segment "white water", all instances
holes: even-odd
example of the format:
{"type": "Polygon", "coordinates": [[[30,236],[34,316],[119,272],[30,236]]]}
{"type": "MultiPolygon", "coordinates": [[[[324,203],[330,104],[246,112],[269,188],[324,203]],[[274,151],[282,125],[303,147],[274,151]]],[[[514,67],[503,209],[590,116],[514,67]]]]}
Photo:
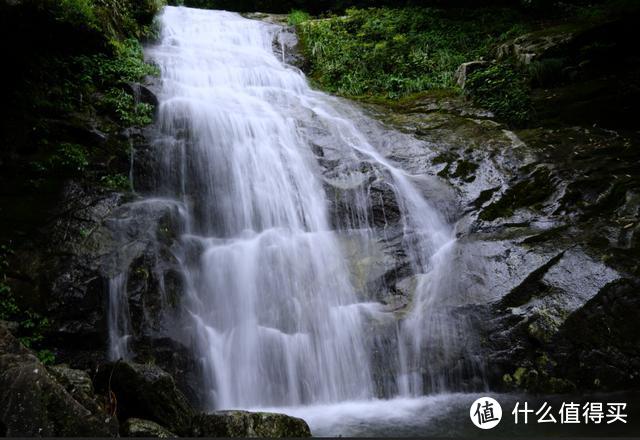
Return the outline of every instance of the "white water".
{"type": "MultiPolygon", "coordinates": [[[[379,304],[357,297],[339,239],[328,213],[329,206],[322,184],[322,170],[311,152],[316,139],[310,134],[321,126],[323,140],[345,160],[370,163],[390,183],[402,213],[403,243],[418,279],[413,308],[397,332],[399,351],[385,354],[397,360],[396,391],[408,397],[448,388],[450,381],[439,373],[431,373],[425,350],[442,350],[444,344],[455,344],[450,322],[438,312],[449,283],[447,276],[455,245],[452,229],[414,184],[415,180],[380,153],[373,141],[386,135],[379,127],[366,134],[359,126],[372,126],[361,112],[336,99],[310,89],[302,73],[286,65],[273,51],[273,41],[280,27],[225,12],[167,7],[161,17],[162,33],[160,43],[146,51],[161,70],[162,85],[158,117],[159,140],[156,147],[163,166],[157,192],[180,201],[187,207],[187,232],[177,253],[183,267],[186,291],[184,327],[201,361],[209,408],[242,408],[331,404],[376,398],[371,362],[368,319],[381,311],[379,304]],[[426,370],[431,384],[423,384],[426,370]]],[[[336,222],[365,236],[370,234],[368,197],[363,193],[353,200],[348,220],[336,222]]],[[[123,327],[114,313],[111,342],[112,357],[120,354],[123,327]]],[[[345,171],[343,178],[359,178],[357,169],[345,171]]],[[[113,292],[114,301],[122,296],[113,292]]]]}

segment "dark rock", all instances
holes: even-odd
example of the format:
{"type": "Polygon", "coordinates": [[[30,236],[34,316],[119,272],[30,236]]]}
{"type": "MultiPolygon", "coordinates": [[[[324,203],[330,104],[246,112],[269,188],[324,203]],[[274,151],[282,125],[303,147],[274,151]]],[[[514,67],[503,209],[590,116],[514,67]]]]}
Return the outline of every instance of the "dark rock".
{"type": "Polygon", "coordinates": [[[125,362],[116,362],[101,365],[94,380],[95,388],[102,393],[113,393],[117,402],[117,414],[120,419],[138,418],[147,419],[161,424],[179,435],[187,435],[193,416],[193,410],[186,398],[178,389],[172,377],[168,373],[156,366],[148,364],[140,364],[125,362]]]}
{"type": "MultiPolygon", "coordinates": [[[[91,378],[87,372],[80,370],[72,369],[65,365],[48,366],[48,370],[73,398],[94,414],[110,414],[109,408],[105,406],[106,400],[96,396],[91,378]]],[[[109,418],[112,432],[118,432],[118,420],[114,417],[109,417],[105,419],[105,424],[109,418]]]]}
{"type": "Polygon", "coordinates": [[[464,89],[467,77],[472,73],[477,70],[487,65],[487,61],[483,61],[475,60],[477,61],[466,62],[460,65],[457,69],[454,75],[454,79],[459,86],[464,89]]]}
{"type": "Polygon", "coordinates": [[[122,435],[125,437],[161,438],[176,438],[177,436],[157,423],[148,420],[133,418],[129,418],[124,423],[122,427],[122,435]]]}
{"type": "Polygon", "coordinates": [[[83,403],[94,399],[87,393],[86,380],[80,375],[63,373],[63,375],[78,384],[75,393],[77,399],[59,383],[54,378],[32,352],[27,349],[2,326],[0,326],[0,424],[5,435],[13,437],[30,437],[34,436],[51,437],[109,437],[117,435],[117,425],[109,414],[105,413],[95,403],[84,407],[83,403]]]}
{"type": "Polygon", "coordinates": [[[565,31],[551,32],[546,29],[543,31],[520,36],[513,40],[498,47],[496,51],[497,58],[500,59],[514,57],[520,64],[527,65],[553,51],[557,51],[559,47],[568,44],[574,37],[574,33],[565,31]]]}
{"type": "Polygon", "coordinates": [[[294,437],[310,437],[311,433],[307,424],[304,420],[282,414],[258,412],[236,411],[219,411],[211,414],[201,414],[194,419],[192,435],[196,437],[256,437],[271,438],[294,437]]]}
{"type": "Polygon", "coordinates": [[[153,338],[136,338],[133,342],[133,350],[135,354],[134,361],[138,363],[152,363],[158,366],[171,375],[174,379],[178,388],[187,398],[190,403],[196,407],[202,407],[205,403],[204,389],[201,384],[202,380],[200,373],[200,365],[198,361],[194,356],[193,351],[176,340],[166,337],[155,337],[153,338]]]}
{"type": "Polygon", "coordinates": [[[575,382],[581,388],[593,388],[601,390],[636,389],[640,387],[640,337],[640,325],[637,318],[640,312],[639,284],[631,280],[619,280],[609,284],[584,306],[569,317],[559,329],[558,333],[553,340],[555,356],[559,363],[559,373],[575,382]]]}
{"type": "Polygon", "coordinates": [[[144,85],[139,83],[128,83],[125,85],[127,91],[132,94],[137,102],[144,103],[157,107],[158,103],[158,99],[155,93],[151,89],[144,85]]]}

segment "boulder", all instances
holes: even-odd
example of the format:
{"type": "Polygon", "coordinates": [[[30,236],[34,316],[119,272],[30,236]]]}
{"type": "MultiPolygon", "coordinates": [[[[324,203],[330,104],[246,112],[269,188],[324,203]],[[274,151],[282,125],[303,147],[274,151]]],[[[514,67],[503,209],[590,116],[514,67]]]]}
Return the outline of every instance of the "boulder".
{"type": "MultiPolygon", "coordinates": [[[[106,437],[117,436],[117,423],[95,403],[85,406],[84,396],[77,398],[55,379],[33,353],[12,336],[4,326],[0,325],[0,429],[5,436],[24,437],[40,436],[45,437],[90,437],[95,436],[106,437]]],[[[80,374],[64,374],[69,377],[69,383],[76,382],[77,396],[85,395],[89,401],[90,397],[85,378],[80,374]]]]}
{"type": "MultiPolygon", "coordinates": [[[[92,381],[89,375],[86,371],[69,368],[66,364],[48,367],[49,373],[59,382],[74,399],[95,414],[110,414],[110,409],[106,406],[107,400],[96,396],[92,381]]],[[[110,417],[110,427],[113,433],[118,433],[118,420],[114,417],[110,417]]]]}
{"type": "Polygon", "coordinates": [[[103,393],[115,396],[117,414],[120,419],[139,418],[149,420],[161,424],[179,435],[188,434],[194,413],[193,409],[185,397],[178,389],[171,375],[153,364],[140,364],[120,361],[113,363],[104,364],[100,367],[94,380],[95,388],[103,393]]]}
{"type": "Polygon", "coordinates": [[[194,419],[192,435],[196,437],[255,437],[270,438],[293,437],[310,437],[311,433],[307,424],[304,420],[282,414],[262,412],[235,411],[220,411],[209,414],[201,414],[194,419]]]}
{"type": "Polygon", "coordinates": [[[496,51],[496,55],[498,59],[514,58],[519,64],[526,65],[531,64],[533,61],[541,59],[549,53],[558,50],[558,48],[569,43],[574,37],[573,33],[559,31],[556,33],[546,31],[523,35],[513,40],[498,47],[496,51]]]}
{"type": "Polygon", "coordinates": [[[122,435],[126,437],[160,438],[175,438],[177,436],[160,425],[154,422],[148,420],[133,418],[131,418],[126,420],[122,427],[122,435]]]}
{"type": "Polygon", "coordinates": [[[466,81],[468,75],[477,70],[487,65],[487,61],[475,60],[476,61],[466,62],[460,65],[457,69],[454,75],[454,79],[459,86],[464,89],[466,81]]]}

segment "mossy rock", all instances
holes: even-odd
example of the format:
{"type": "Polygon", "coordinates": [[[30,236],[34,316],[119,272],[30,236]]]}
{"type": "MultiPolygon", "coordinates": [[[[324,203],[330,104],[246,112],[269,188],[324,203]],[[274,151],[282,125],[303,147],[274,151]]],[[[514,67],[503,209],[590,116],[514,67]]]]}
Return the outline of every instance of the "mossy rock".
{"type": "Polygon", "coordinates": [[[210,414],[200,414],[194,421],[194,430],[192,434],[197,437],[256,437],[271,438],[294,437],[310,437],[311,433],[307,424],[304,420],[282,414],[262,412],[235,411],[220,411],[210,414]]]}
{"type": "Polygon", "coordinates": [[[157,438],[173,438],[177,437],[176,435],[160,425],[152,421],[135,418],[129,418],[124,423],[121,429],[123,436],[128,437],[157,438]]]}
{"type": "Polygon", "coordinates": [[[126,362],[117,362],[101,365],[94,381],[97,390],[103,394],[113,393],[117,402],[117,413],[120,419],[139,418],[159,423],[180,435],[188,435],[194,413],[193,409],[183,394],[178,389],[171,375],[155,365],[126,362]]]}
{"type": "Polygon", "coordinates": [[[480,220],[489,221],[512,216],[517,208],[529,208],[535,210],[539,210],[541,203],[549,198],[555,189],[550,170],[544,167],[540,167],[525,178],[507,189],[499,200],[494,202],[482,210],[479,216],[480,220]]]}
{"type": "MultiPolygon", "coordinates": [[[[117,435],[117,424],[111,416],[93,407],[84,406],[83,401],[65,389],[36,357],[34,353],[27,349],[0,323],[0,429],[8,437],[109,437],[117,435]]],[[[82,391],[90,391],[84,379],[80,379],[82,391]]]]}

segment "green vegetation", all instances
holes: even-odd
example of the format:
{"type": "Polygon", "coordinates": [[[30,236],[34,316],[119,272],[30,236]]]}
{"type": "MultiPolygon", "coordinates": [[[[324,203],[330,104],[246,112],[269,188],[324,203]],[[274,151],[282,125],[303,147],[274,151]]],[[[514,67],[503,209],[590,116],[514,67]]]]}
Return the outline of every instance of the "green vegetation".
{"type": "Polygon", "coordinates": [[[8,180],[24,179],[39,191],[46,187],[54,189],[55,182],[68,177],[91,179],[100,185],[102,176],[114,173],[113,166],[128,166],[129,141],[117,136],[126,127],[147,125],[152,122],[154,109],[150,104],[136,102],[130,84],[142,81],[146,75],[158,75],[158,68],[144,61],[140,39],[153,37],[155,30],[153,17],[163,4],[161,0],[35,0],[8,9],[0,21],[3,32],[34,45],[20,51],[3,39],[8,56],[16,59],[14,68],[9,72],[14,78],[6,82],[9,112],[0,116],[2,127],[0,141],[5,147],[0,152],[0,164],[7,163],[6,158],[11,158],[11,168],[2,171],[8,180]],[[94,137],[84,134],[91,131],[104,133],[108,141],[97,149],[94,137]],[[11,28],[24,15],[32,18],[18,28],[11,28]],[[13,133],[26,133],[17,138],[13,133]]]}
{"type": "Polygon", "coordinates": [[[52,364],[55,360],[55,356],[51,351],[43,348],[42,345],[45,333],[51,324],[48,319],[30,309],[24,309],[19,306],[17,301],[12,292],[7,279],[7,271],[9,267],[9,258],[12,252],[11,248],[3,244],[0,248],[0,321],[6,321],[14,323],[16,327],[15,332],[22,344],[30,348],[34,349],[40,360],[46,364],[52,364]]]}
{"type": "Polygon", "coordinates": [[[110,190],[117,191],[127,191],[131,189],[131,183],[129,177],[123,174],[114,174],[110,175],[106,175],[101,178],[101,182],[104,187],[110,190]]]}
{"type": "Polygon", "coordinates": [[[45,161],[32,163],[36,171],[43,174],[48,173],[54,173],[65,176],[71,176],[78,175],[84,171],[89,164],[87,157],[87,151],[82,145],[67,143],[62,143],[45,161]]]}
{"type": "Polygon", "coordinates": [[[288,20],[288,24],[292,26],[296,26],[308,20],[309,20],[310,16],[308,13],[300,10],[292,10],[289,14],[288,20]]]}
{"type": "Polygon", "coordinates": [[[0,48],[12,65],[4,71],[8,77],[3,83],[4,104],[0,116],[0,183],[5,190],[0,196],[0,243],[13,243],[0,248],[0,320],[7,321],[11,331],[45,363],[54,362],[54,354],[45,348],[51,324],[46,315],[46,301],[38,284],[17,283],[9,265],[18,264],[11,254],[25,252],[23,237],[29,237],[51,218],[65,180],[73,179],[95,192],[107,190],[130,191],[128,177],[130,140],[120,134],[128,127],[146,125],[152,121],[153,107],[146,103],[137,103],[133,95],[131,83],[143,81],[144,76],[158,74],[157,68],[144,62],[141,41],[153,37],[156,31],[152,18],[163,4],[163,0],[27,0],[19,2],[0,2],[0,48]]]}
{"type": "Polygon", "coordinates": [[[120,122],[126,126],[142,126],[150,124],[153,119],[153,106],[146,103],[136,103],[134,97],[129,93],[121,89],[113,88],[106,93],[101,102],[103,108],[116,116],[120,122]]]}
{"type": "Polygon", "coordinates": [[[383,96],[394,99],[426,90],[451,88],[455,86],[454,75],[457,68],[463,62],[487,56],[494,45],[524,30],[523,20],[514,9],[474,9],[444,10],[429,8],[372,8],[368,9],[348,9],[345,16],[303,22],[298,28],[311,69],[311,76],[320,86],[332,92],[351,97],[383,96]]]}
{"type": "Polygon", "coordinates": [[[100,53],[88,55],[82,55],[71,60],[81,72],[81,78],[84,83],[90,83],[103,87],[112,84],[117,84],[134,81],[138,81],[148,75],[156,75],[159,73],[156,66],[144,62],[143,57],[142,46],[138,40],[132,38],[128,38],[123,41],[115,40],[110,40],[111,50],[107,53],[100,53]]]}
{"type": "Polygon", "coordinates": [[[152,19],[164,4],[163,0],[41,0],[42,7],[51,12],[57,21],[70,26],[75,29],[85,29],[94,31],[101,35],[110,39],[119,39],[123,36],[129,36],[137,38],[145,38],[150,33],[152,25],[152,19]]]}
{"type": "Polygon", "coordinates": [[[483,209],[479,216],[480,219],[486,221],[492,221],[498,218],[504,218],[512,216],[516,209],[527,207],[540,208],[542,203],[547,199],[552,192],[555,186],[553,182],[551,172],[546,167],[539,167],[530,174],[528,179],[522,181],[508,188],[501,198],[483,209]]]}
{"type": "Polygon", "coordinates": [[[488,67],[472,72],[467,79],[465,86],[465,94],[473,99],[477,104],[494,112],[497,118],[517,126],[525,125],[531,119],[533,110],[530,95],[529,79],[526,73],[519,70],[508,63],[495,63],[488,67]]]}

